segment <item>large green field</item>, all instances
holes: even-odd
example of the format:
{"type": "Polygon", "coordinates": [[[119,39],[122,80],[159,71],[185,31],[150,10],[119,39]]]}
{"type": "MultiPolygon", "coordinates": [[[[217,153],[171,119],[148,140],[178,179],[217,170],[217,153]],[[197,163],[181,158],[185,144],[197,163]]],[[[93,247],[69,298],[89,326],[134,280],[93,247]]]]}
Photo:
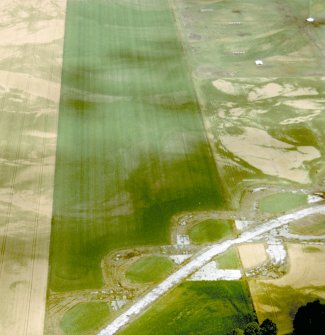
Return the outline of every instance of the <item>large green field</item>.
{"type": "Polygon", "coordinates": [[[77,335],[82,334],[103,326],[109,315],[109,308],[107,303],[101,302],[94,302],[90,303],[81,303],[75,306],[66,312],[60,324],[61,328],[66,335],[77,335]]]}
{"type": "Polygon", "coordinates": [[[190,75],[184,60],[182,45],[178,38],[173,16],[166,0],[136,3],[96,0],[83,1],[69,0],[67,9],[57,152],[50,262],[51,266],[49,286],[50,290],[62,291],[96,287],[102,285],[100,262],[103,255],[115,248],[143,244],[160,244],[169,242],[169,221],[172,215],[181,211],[219,208],[224,205],[218,174],[206,139],[199,110],[190,75]]]}
{"type": "Polygon", "coordinates": [[[303,194],[288,192],[284,192],[282,193],[272,194],[261,199],[259,203],[261,211],[269,213],[279,213],[285,211],[291,210],[300,206],[307,205],[307,195],[303,194]]]}
{"type": "Polygon", "coordinates": [[[189,234],[190,239],[195,243],[201,243],[214,242],[219,241],[226,238],[230,238],[232,235],[232,222],[228,220],[221,220],[210,219],[200,222],[195,225],[190,229],[189,234]]]}
{"type": "Polygon", "coordinates": [[[153,256],[145,256],[132,263],[128,269],[127,268],[126,276],[132,281],[140,283],[156,282],[164,278],[173,268],[174,262],[173,264],[172,260],[165,256],[151,255],[153,256]]]}
{"type": "Polygon", "coordinates": [[[188,335],[192,334],[211,335],[223,335],[237,327],[243,327],[254,314],[252,306],[249,298],[249,293],[245,283],[240,281],[219,281],[217,282],[187,282],[182,284],[163,298],[152,307],[123,331],[120,332],[121,335],[139,335],[137,334],[149,335],[153,334],[160,335],[188,335]]]}

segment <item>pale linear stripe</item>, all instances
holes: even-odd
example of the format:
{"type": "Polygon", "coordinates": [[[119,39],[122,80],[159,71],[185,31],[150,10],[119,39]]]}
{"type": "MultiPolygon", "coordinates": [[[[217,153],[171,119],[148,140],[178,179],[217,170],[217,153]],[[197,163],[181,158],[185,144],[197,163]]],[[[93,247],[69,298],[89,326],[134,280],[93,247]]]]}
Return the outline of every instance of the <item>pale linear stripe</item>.
{"type": "Polygon", "coordinates": [[[130,321],[149,307],[154,302],[163,295],[173,288],[187,277],[207,263],[214,257],[224,252],[234,245],[246,242],[263,234],[271,230],[282,226],[292,221],[298,220],[310,215],[318,213],[325,214],[325,208],[324,204],[319,206],[306,208],[301,210],[272,219],[252,230],[242,233],[240,237],[217,244],[203,249],[203,251],[188,263],[166,279],[155,288],[144,296],[126,311],[118,317],[109,325],[98,333],[98,335],[112,335],[116,333],[130,321]]]}

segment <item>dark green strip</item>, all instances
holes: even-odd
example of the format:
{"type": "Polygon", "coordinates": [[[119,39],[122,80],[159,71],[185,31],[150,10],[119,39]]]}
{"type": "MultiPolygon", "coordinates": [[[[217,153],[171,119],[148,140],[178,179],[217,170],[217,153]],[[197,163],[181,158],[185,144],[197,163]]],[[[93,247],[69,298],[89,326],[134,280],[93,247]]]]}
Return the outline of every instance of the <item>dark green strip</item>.
{"type": "Polygon", "coordinates": [[[133,5],[127,2],[100,0],[69,0],[67,11],[61,99],[59,124],[51,249],[50,290],[61,291],[97,287],[102,284],[100,261],[102,256],[114,248],[124,248],[141,244],[160,244],[169,242],[169,220],[173,214],[185,211],[219,208],[223,205],[217,173],[204,133],[195,95],[173,19],[167,0],[145,1],[134,1],[145,5],[133,5]]]}

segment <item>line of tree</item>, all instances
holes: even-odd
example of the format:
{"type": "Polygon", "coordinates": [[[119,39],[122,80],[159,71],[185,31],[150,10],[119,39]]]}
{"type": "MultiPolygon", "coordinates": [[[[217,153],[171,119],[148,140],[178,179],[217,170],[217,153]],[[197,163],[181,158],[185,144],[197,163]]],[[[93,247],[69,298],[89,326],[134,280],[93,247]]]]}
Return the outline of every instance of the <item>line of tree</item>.
{"type": "Polygon", "coordinates": [[[238,328],[227,334],[228,335],[277,335],[277,326],[273,321],[269,319],[265,319],[260,325],[256,322],[250,322],[246,325],[244,329],[242,329],[238,328]]]}
{"type": "MultiPolygon", "coordinates": [[[[321,304],[319,300],[316,300],[300,307],[295,315],[293,322],[293,335],[320,335],[325,334],[325,304],[321,304]]],[[[225,335],[277,335],[278,330],[276,325],[273,321],[269,319],[265,319],[260,325],[255,321],[247,323],[244,329],[237,328],[225,335]]]]}

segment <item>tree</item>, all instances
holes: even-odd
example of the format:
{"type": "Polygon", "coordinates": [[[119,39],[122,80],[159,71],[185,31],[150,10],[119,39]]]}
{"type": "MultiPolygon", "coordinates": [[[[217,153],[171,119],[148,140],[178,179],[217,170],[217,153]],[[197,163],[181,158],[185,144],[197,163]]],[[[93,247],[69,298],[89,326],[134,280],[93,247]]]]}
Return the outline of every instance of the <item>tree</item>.
{"type": "Polygon", "coordinates": [[[247,324],[244,330],[244,335],[262,335],[262,332],[260,327],[257,322],[251,322],[247,324]]]}
{"type": "Polygon", "coordinates": [[[277,326],[273,321],[269,319],[265,319],[260,326],[262,333],[262,335],[276,335],[278,330],[277,327],[277,326]]]}
{"type": "Polygon", "coordinates": [[[314,300],[316,301],[308,303],[305,305],[300,307],[297,312],[293,321],[294,335],[304,335],[309,334],[318,335],[324,334],[325,312],[325,305],[321,304],[319,300],[314,300]]]}
{"type": "Polygon", "coordinates": [[[227,334],[228,335],[244,335],[244,333],[242,329],[238,328],[235,329],[227,334]]]}

